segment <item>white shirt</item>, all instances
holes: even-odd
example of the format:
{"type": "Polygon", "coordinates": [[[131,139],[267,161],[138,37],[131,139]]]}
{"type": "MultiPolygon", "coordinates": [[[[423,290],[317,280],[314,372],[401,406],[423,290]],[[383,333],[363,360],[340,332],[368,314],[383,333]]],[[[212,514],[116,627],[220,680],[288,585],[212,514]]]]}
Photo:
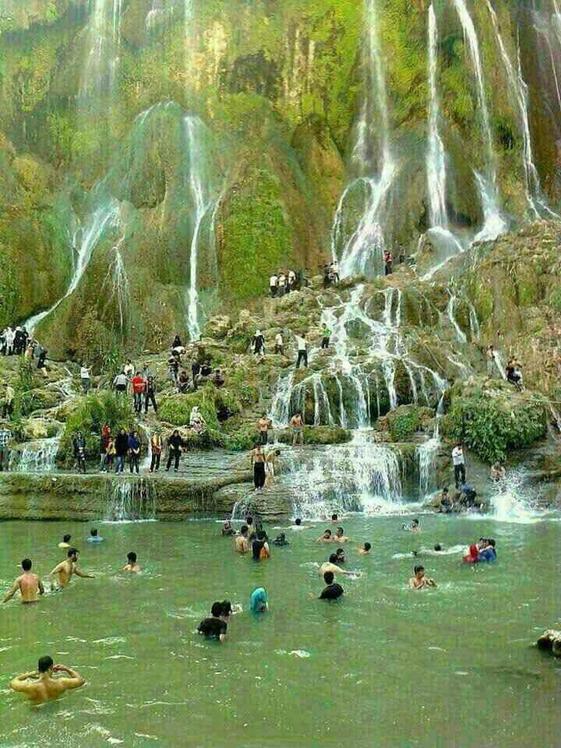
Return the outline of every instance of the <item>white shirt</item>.
{"type": "Polygon", "coordinates": [[[280,286],[284,286],[286,283],[286,277],[284,274],[280,274],[278,278],[278,285],[280,286]]]}
{"type": "Polygon", "coordinates": [[[271,287],[276,287],[278,281],[278,277],[276,275],[272,275],[269,282],[271,287]]]}
{"type": "Polygon", "coordinates": [[[283,344],[283,338],[281,334],[279,332],[275,337],[275,344],[279,346],[282,346],[283,344]]]}
{"type": "Polygon", "coordinates": [[[462,448],[458,447],[454,447],[452,451],[452,457],[454,465],[463,465],[465,461],[464,460],[464,456],[462,448]]]}
{"type": "Polygon", "coordinates": [[[294,271],[290,270],[288,273],[288,277],[289,281],[292,281],[296,279],[296,275],[294,271]]]}
{"type": "Polygon", "coordinates": [[[87,367],[82,366],[80,370],[80,377],[83,379],[89,379],[90,377],[90,373],[87,367]]]}
{"type": "Polygon", "coordinates": [[[302,337],[297,335],[296,338],[297,343],[297,347],[299,351],[305,351],[307,348],[307,344],[306,339],[302,337]]]}
{"type": "Polygon", "coordinates": [[[115,386],[121,386],[125,385],[125,387],[128,383],[128,379],[125,374],[119,374],[114,378],[114,382],[113,382],[115,386]]]}

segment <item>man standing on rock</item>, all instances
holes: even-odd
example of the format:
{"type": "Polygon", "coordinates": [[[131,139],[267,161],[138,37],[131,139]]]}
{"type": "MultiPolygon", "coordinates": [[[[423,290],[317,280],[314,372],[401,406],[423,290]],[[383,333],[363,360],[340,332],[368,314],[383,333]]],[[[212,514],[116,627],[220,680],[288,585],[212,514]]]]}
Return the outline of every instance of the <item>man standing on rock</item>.
{"type": "Polygon", "coordinates": [[[44,587],[38,575],[31,572],[32,562],[30,559],[24,559],[21,564],[23,572],[15,581],[3,600],[4,603],[12,599],[19,589],[22,603],[33,603],[38,601],[40,595],[44,595],[44,587]]]}
{"type": "Polygon", "coordinates": [[[7,428],[3,427],[0,430],[0,471],[8,470],[9,462],[9,456],[10,452],[8,444],[12,437],[12,433],[7,428]]]}
{"type": "Polygon", "coordinates": [[[322,324],[321,333],[322,338],[321,347],[323,349],[327,349],[329,348],[331,333],[331,329],[330,331],[325,323],[322,324]]]}
{"type": "Polygon", "coordinates": [[[297,349],[298,353],[297,355],[296,368],[297,370],[302,362],[307,369],[308,365],[308,359],[307,342],[305,338],[305,334],[303,333],[300,335],[296,335],[297,349]]]}
{"type": "Polygon", "coordinates": [[[298,444],[303,445],[304,441],[304,423],[302,415],[299,411],[290,419],[290,424],[292,431],[293,436],[292,441],[292,445],[295,446],[298,444]]]}
{"type": "Polygon", "coordinates": [[[278,281],[278,277],[275,272],[270,276],[269,283],[270,293],[272,298],[276,297],[277,293],[278,281]]]}
{"type": "Polygon", "coordinates": [[[259,420],[257,424],[259,436],[259,445],[268,445],[268,432],[272,425],[271,420],[264,413],[259,420]]]}
{"type": "Polygon", "coordinates": [[[146,388],[146,381],[140,372],[138,371],[132,379],[133,400],[134,404],[134,409],[137,414],[140,414],[142,410],[142,404],[143,396],[145,392],[146,388]]]}
{"type": "Polygon", "coordinates": [[[455,484],[457,489],[461,486],[460,485],[465,483],[466,478],[465,463],[465,459],[462,444],[458,442],[452,451],[452,457],[454,469],[455,484]]]}

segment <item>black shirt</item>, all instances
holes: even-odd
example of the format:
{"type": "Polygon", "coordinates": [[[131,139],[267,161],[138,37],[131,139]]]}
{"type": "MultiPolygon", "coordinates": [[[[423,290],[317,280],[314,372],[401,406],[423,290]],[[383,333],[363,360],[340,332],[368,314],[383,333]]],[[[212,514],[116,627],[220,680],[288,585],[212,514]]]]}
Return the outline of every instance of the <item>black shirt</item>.
{"type": "Polygon", "coordinates": [[[334,583],[327,586],[322,592],[319,599],[332,600],[338,599],[344,592],[343,588],[338,583],[334,583]]]}
{"type": "Polygon", "coordinates": [[[260,561],[260,555],[261,551],[264,546],[265,542],[261,540],[255,539],[252,544],[252,550],[253,560],[260,561]]]}
{"type": "Polygon", "coordinates": [[[207,638],[214,638],[219,639],[221,635],[225,635],[227,631],[227,625],[222,619],[211,617],[203,620],[199,625],[197,630],[207,638]]]}

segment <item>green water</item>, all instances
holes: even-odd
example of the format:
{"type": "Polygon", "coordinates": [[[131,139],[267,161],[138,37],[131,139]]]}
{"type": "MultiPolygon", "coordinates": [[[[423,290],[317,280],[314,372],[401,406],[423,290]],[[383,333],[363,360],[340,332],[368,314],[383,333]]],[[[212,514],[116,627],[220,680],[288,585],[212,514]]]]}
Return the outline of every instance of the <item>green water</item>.
{"type": "Polygon", "coordinates": [[[291,546],[273,550],[273,559],[259,564],[233,553],[230,539],[219,537],[220,525],[212,522],[99,525],[107,542],[93,548],[84,542],[89,527],[80,523],[5,523],[0,525],[0,580],[5,588],[17,574],[20,558],[29,555],[44,578],[62,555],[56,546],[63,532],[69,532],[83,553],[81,567],[98,575],[95,580],[74,579],[68,589],[29,607],[13,602],[0,607],[0,736],[1,746],[101,746],[122,741],[125,746],[320,746],[560,746],[561,714],[558,704],[561,664],[530,647],[537,634],[559,622],[559,582],[561,522],[510,525],[460,518],[429,517],[422,521],[423,533],[415,537],[401,530],[401,519],[352,517],[345,521],[345,529],[356,541],[371,540],[374,555],[359,559],[354,542],[348,545],[348,567],[362,570],[362,578],[342,582],[347,594],[342,601],[330,604],[309,598],[322,589],[314,563],[325,560],[330,548],[313,543],[321,528],[289,534],[291,546]],[[33,668],[38,657],[47,653],[82,672],[89,684],[55,703],[33,708],[6,687],[11,676],[33,668]],[[436,591],[414,592],[405,587],[413,565],[411,559],[392,559],[392,554],[424,545],[468,543],[483,534],[496,537],[500,561],[492,567],[462,567],[458,555],[422,559],[427,569],[440,585],[436,591]],[[271,611],[258,619],[245,612],[232,617],[226,644],[206,642],[192,632],[214,600],[228,598],[247,607],[247,597],[256,584],[268,587],[271,611]],[[138,578],[117,573],[129,550],[136,550],[144,570],[138,578]]]}

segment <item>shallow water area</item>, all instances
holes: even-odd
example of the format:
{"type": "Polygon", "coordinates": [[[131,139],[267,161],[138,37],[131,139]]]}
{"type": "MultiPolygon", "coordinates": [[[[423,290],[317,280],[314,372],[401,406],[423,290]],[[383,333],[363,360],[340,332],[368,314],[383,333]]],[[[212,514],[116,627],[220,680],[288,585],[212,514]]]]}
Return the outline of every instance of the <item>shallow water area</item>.
{"type": "MultiPolygon", "coordinates": [[[[339,579],[345,589],[345,599],[332,604],[313,599],[323,588],[317,567],[336,547],[315,542],[324,526],[307,522],[308,530],[286,531],[290,546],[272,549],[271,561],[257,563],[233,553],[231,538],[222,538],[217,522],[100,524],[104,542],[94,546],[85,542],[89,524],[9,522],[0,525],[0,583],[5,590],[18,573],[19,560],[28,555],[43,579],[64,554],[56,546],[66,531],[82,552],[80,566],[97,578],[72,580],[69,588],[29,607],[13,601],[0,608],[2,746],[66,745],[77,740],[81,745],[174,746],[316,746],[350,741],[357,746],[477,746],[482,740],[493,746],[558,746],[561,721],[557,702],[561,680],[561,664],[531,647],[540,632],[560,623],[558,581],[561,556],[561,525],[557,522],[514,525],[485,518],[422,516],[419,535],[402,530],[402,517],[364,517],[354,514],[341,520],[352,541],[346,544],[347,568],[362,572],[357,579],[339,579]],[[35,709],[6,687],[11,676],[34,668],[37,658],[45,653],[83,673],[88,685],[55,702],[35,709]],[[226,644],[205,641],[193,632],[214,601],[228,598],[245,609],[231,618],[226,644]],[[495,565],[462,566],[461,552],[438,555],[421,552],[439,542],[446,548],[467,545],[484,535],[497,540],[499,560],[495,565]],[[422,563],[440,586],[435,590],[415,593],[406,588],[414,563],[422,563]],[[268,588],[271,610],[259,618],[247,612],[249,594],[256,585],[268,588]],[[126,576],[119,572],[130,549],[138,553],[142,574],[126,576]],[[368,539],[374,547],[371,556],[358,557],[357,546],[368,539]]],[[[270,528],[271,539],[280,531],[270,528]]]]}

